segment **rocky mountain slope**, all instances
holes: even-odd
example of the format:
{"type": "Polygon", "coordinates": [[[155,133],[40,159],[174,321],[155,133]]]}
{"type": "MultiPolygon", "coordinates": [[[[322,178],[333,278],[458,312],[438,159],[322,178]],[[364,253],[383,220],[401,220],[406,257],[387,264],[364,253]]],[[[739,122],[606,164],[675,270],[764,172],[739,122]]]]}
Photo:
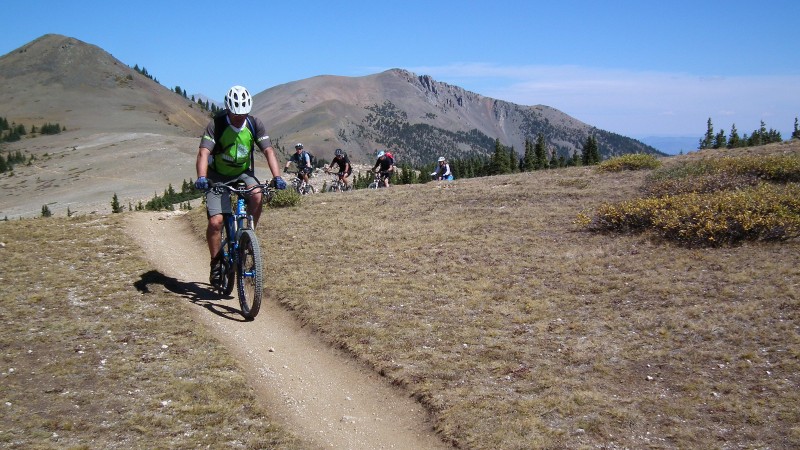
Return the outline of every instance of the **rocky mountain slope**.
{"type": "Polygon", "coordinates": [[[659,154],[657,150],[636,140],[598,129],[573,118],[554,108],[545,105],[523,106],[490,98],[401,69],[393,69],[378,74],[361,77],[320,76],[276,86],[256,95],[254,113],[267,123],[273,136],[281,147],[291,150],[291,142],[300,141],[327,154],[340,147],[359,160],[370,159],[375,149],[389,148],[404,161],[415,163],[429,163],[442,154],[451,158],[491,154],[494,149],[495,139],[523,154],[525,139],[534,141],[539,132],[543,134],[550,148],[565,156],[579,152],[590,133],[597,138],[603,156],[637,152],[659,154]]]}

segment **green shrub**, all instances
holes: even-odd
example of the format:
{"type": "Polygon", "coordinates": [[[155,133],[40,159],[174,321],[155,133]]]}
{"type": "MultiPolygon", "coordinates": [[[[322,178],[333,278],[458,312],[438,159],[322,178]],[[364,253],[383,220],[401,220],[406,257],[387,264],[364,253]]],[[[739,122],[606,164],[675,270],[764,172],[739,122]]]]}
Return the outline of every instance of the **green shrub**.
{"type": "Polygon", "coordinates": [[[597,166],[597,170],[607,172],[618,172],[624,170],[646,170],[655,169],[661,166],[661,163],[655,156],[647,154],[626,154],[621,156],[615,157],[602,162],[597,166]]]}
{"type": "Polygon", "coordinates": [[[286,189],[282,190],[276,190],[272,197],[269,201],[269,206],[273,208],[290,207],[299,205],[302,199],[302,197],[299,193],[292,189],[286,189]]]}
{"type": "MultiPolygon", "coordinates": [[[[796,155],[770,155],[768,156],[749,156],[727,157],[682,162],[665,168],[659,169],[648,175],[647,184],[672,183],[679,185],[675,180],[682,180],[712,176],[727,176],[746,180],[755,179],[781,183],[796,182],[800,181],[800,158],[796,155]]],[[[689,184],[696,183],[693,179],[689,184]]]]}

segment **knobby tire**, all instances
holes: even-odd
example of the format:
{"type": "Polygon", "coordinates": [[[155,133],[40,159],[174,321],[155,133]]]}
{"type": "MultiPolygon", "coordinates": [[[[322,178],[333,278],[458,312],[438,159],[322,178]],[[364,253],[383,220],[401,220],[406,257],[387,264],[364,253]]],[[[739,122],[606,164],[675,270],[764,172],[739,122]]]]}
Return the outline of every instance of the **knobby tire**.
{"type": "Polygon", "coordinates": [[[239,238],[239,255],[236,274],[239,300],[242,314],[247,320],[253,320],[257,315],[260,309],[263,290],[263,266],[259,244],[254,231],[250,229],[243,229],[239,238]]]}
{"type": "Polygon", "coordinates": [[[221,237],[221,250],[225,251],[227,249],[229,256],[223,259],[222,263],[223,267],[222,272],[222,279],[220,284],[218,287],[218,292],[223,296],[230,296],[233,290],[235,278],[234,273],[235,268],[231,266],[230,254],[233,250],[232,246],[228,247],[228,239],[229,241],[227,225],[223,222],[221,237]]]}

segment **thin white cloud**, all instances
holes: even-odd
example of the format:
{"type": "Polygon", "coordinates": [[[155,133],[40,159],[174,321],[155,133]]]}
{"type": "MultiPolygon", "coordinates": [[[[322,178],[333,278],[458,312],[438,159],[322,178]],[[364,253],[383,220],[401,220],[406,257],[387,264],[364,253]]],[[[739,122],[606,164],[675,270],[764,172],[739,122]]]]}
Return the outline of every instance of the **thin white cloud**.
{"type": "Polygon", "coordinates": [[[707,119],[711,117],[715,128],[729,130],[734,123],[741,132],[748,132],[758,128],[762,120],[788,137],[796,117],[800,114],[800,76],[781,75],[769,76],[699,76],[691,74],[605,69],[576,66],[503,66],[481,63],[462,63],[443,66],[425,66],[408,68],[415,73],[431,75],[437,80],[457,85],[483,95],[524,105],[542,104],[556,108],[580,120],[607,130],[631,136],[659,135],[664,136],[697,135],[705,132],[707,119]]]}

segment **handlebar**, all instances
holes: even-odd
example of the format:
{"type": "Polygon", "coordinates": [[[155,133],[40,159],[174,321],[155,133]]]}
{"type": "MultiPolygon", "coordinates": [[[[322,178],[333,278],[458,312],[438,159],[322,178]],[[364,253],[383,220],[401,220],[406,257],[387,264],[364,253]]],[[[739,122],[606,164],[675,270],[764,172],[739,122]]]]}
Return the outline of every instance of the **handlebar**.
{"type": "Polygon", "coordinates": [[[261,183],[253,185],[249,187],[242,188],[232,187],[229,183],[236,183],[236,181],[228,182],[228,183],[220,182],[212,184],[207,191],[212,191],[216,193],[220,194],[227,190],[228,191],[233,193],[242,194],[249,194],[258,189],[267,190],[272,189],[269,184],[261,183]]]}

